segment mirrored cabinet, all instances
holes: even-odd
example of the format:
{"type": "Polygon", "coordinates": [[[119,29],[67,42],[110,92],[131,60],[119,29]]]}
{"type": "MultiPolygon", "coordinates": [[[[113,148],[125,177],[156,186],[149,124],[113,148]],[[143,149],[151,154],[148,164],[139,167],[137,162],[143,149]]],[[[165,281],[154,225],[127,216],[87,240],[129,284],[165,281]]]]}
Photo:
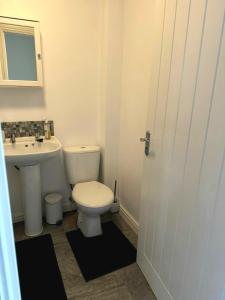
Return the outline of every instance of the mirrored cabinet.
{"type": "Polygon", "coordinates": [[[33,86],[40,87],[43,85],[42,72],[42,59],[40,39],[39,22],[2,17],[0,17],[0,86],[33,86]]]}

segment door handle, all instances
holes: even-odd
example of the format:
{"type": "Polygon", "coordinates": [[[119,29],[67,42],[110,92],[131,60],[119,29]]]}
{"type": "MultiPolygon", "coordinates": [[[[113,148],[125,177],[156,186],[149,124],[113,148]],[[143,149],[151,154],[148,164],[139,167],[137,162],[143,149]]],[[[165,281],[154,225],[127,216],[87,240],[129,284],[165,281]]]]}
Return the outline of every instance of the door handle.
{"type": "Polygon", "coordinates": [[[147,138],[140,138],[140,141],[143,142],[148,142],[151,141],[147,138]]]}
{"type": "Polygon", "coordinates": [[[150,147],[151,137],[150,131],[146,131],[146,135],[145,138],[140,138],[140,141],[145,143],[145,155],[148,156],[150,151],[150,147]]]}

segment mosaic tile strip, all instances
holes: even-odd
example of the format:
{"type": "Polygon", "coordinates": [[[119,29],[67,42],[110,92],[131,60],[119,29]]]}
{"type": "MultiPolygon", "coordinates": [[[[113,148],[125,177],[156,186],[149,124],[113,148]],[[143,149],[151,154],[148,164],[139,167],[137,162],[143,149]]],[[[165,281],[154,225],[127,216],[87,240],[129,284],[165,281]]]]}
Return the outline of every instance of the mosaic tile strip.
{"type": "MultiPolygon", "coordinates": [[[[44,136],[44,125],[45,121],[20,121],[18,122],[3,122],[1,125],[3,131],[4,129],[5,137],[6,138],[10,138],[11,133],[15,133],[16,137],[23,137],[36,136],[34,135],[38,132],[41,136],[44,136]]],[[[54,122],[51,120],[47,122],[49,122],[50,126],[51,135],[54,136],[54,122]]]]}

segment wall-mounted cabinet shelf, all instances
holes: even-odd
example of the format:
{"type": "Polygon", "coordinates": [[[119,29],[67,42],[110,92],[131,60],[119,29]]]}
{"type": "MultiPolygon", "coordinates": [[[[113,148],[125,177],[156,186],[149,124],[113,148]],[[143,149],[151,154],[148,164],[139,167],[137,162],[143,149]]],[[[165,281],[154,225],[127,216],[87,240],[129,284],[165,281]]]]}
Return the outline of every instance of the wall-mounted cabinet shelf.
{"type": "Polygon", "coordinates": [[[42,69],[42,59],[40,38],[39,23],[35,21],[24,20],[2,17],[0,17],[0,86],[18,86],[41,87],[43,86],[42,69]]]}

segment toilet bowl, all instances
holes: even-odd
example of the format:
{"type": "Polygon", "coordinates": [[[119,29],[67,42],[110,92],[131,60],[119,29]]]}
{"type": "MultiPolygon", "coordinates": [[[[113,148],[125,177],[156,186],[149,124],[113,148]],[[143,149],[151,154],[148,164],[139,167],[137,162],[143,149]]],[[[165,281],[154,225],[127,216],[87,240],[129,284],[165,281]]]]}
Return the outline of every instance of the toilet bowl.
{"type": "Polygon", "coordinates": [[[106,212],[111,208],[113,201],[113,193],[108,187],[101,183],[96,181],[89,182],[79,183],[75,185],[72,194],[72,196],[77,205],[78,211],[78,226],[86,237],[90,237],[100,235],[102,234],[100,215],[106,212]]]}
{"type": "Polygon", "coordinates": [[[113,201],[113,191],[105,185],[97,181],[99,172],[100,154],[100,148],[97,146],[69,146],[63,148],[64,154],[65,162],[69,183],[73,185],[72,198],[76,203],[78,211],[78,219],[77,224],[81,231],[85,237],[94,237],[102,234],[102,231],[100,215],[106,212],[111,208],[113,201]]]}

